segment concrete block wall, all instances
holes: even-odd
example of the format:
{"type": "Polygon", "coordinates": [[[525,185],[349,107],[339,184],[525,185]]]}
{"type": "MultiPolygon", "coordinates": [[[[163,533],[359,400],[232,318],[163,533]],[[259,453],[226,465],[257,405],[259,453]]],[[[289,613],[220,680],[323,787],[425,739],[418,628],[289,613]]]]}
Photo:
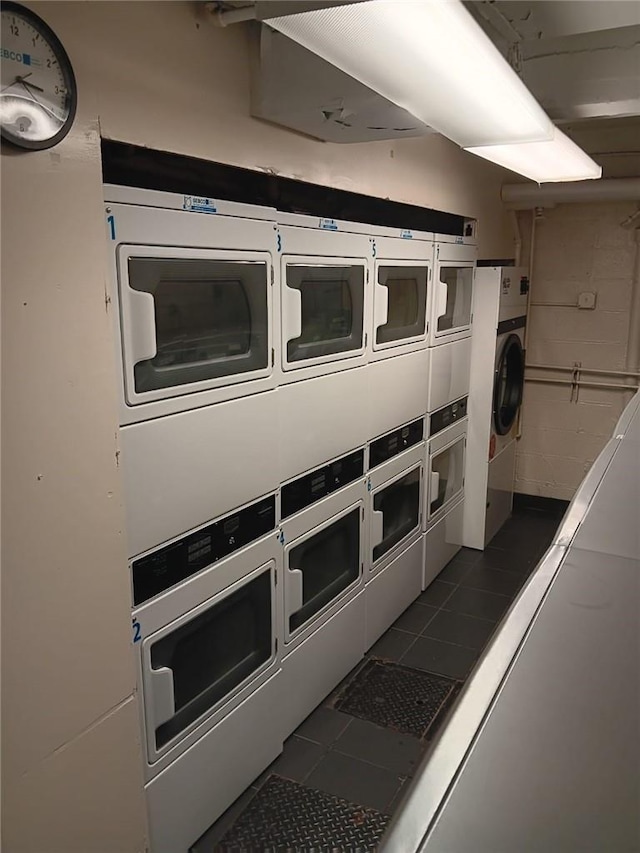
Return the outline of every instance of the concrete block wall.
{"type": "MultiPolygon", "coordinates": [[[[635,248],[634,233],[619,224],[637,209],[635,203],[620,203],[562,204],[538,212],[535,233],[527,363],[572,366],[578,362],[585,368],[623,370],[625,365],[635,248]],[[552,306],[558,303],[577,303],[579,292],[596,292],[596,306],[594,310],[552,306]]],[[[569,500],[610,436],[627,398],[623,391],[584,387],[573,393],[569,385],[541,384],[526,382],[516,466],[516,491],[569,500]]],[[[524,212],[518,215],[523,237],[523,263],[529,259],[532,212],[524,212]]],[[[551,378],[571,378],[569,373],[529,370],[527,375],[551,378]]],[[[623,384],[623,377],[585,375],[584,380],[623,384]]]]}

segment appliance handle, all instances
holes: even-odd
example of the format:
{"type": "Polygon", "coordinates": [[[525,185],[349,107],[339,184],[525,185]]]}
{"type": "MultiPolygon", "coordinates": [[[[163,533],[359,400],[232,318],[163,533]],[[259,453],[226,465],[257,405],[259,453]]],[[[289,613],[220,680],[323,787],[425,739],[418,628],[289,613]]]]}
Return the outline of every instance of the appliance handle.
{"type": "Polygon", "coordinates": [[[432,504],[437,497],[438,493],[440,479],[440,475],[438,471],[432,471],[430,477],[430,490],[429,503],[432,504]]]}
{"type": "Polygon", "coordinates": [[[300,337],[302,329],[302,317],[301,292],[299,289],[290,287],[286,283],[282,290],[283,312],[283,325],[286,335],[285,342],[292,341],[300,337]]]}
{"type": "Polygon", "coordinates": [[[437,279],[436,284],[436,320],[445,314],[447,306],[448,288],[447,283],[437,279]]]}
{"type": "Polygon", "coordinates": [[[155,357],[157,353],[156,328],[155,322],[154,299],[152,294],[127,287],[126,292],[126,303],[123,307],[126,320],[123,330],[124,336],[124,348],[128,359],[134,364],[155,357]]]}
{"type": "Polygon", "coordinates": [[[149,672],[149,676],[151,683],[151,688],[152,706],[154,727],[156,728],[170,719],[174,716],[176,711],[175,707],[174,684],[173,672],[170,668],[162,666],[156,669],[152,667],[149,672]]]}
{"type": "Polygon", "coordinates": [[[288,614],[291,615],[301,609],[303,605],[303,572],[299,569],[289,568],[287,572],[287,587],[288,609],[288,614]]]}
{"type": "Polygon", "coordinates": [[[370,527],[370,543],[372,549],[383,541],[383,529],[384,513],[381,511],[373,509],[371,514],[370,527]]]}
{"type": "Polygon", "coordinates": [[[375,290],[375,303],[374,307],[375,325],[376,330],[385,325],[388,320],[388,313],[389,291],[387,286],[376,281],[375,290]]]}

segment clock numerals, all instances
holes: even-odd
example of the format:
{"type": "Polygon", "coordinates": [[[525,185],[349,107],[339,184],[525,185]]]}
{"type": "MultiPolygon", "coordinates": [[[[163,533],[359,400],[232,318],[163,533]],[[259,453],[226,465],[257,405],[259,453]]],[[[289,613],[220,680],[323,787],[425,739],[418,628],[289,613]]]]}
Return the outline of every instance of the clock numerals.
{"type": "Polygon", "coordinates": [[[17,37],[20,33],[20,31],[19,27],[15,24],[11,24],[10,26],[10,30],[11,34],[17,37]]]}

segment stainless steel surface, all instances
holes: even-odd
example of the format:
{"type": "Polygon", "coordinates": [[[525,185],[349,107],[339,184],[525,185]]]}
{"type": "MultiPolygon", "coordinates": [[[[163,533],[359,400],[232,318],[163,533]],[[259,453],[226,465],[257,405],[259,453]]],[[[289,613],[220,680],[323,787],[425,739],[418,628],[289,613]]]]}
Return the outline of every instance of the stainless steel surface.
{"type": "Polygon", "coordinates": [[[640,554],[640,447],[637,442],[625,440],[620,442],[605,476],[600,484],[590,505],[585,518],[577,531],[573,544],[577,548],[637,560],[640,554]]]}
{"type": "Polygon", "coordinates": [[[564,851],[634,851],[640,849],[640,763],[640,648],[638,632],[638,597],[640,578],[640,561],[571,548],[548,597],[505,685],[422,849],[431,853],[476,853],[564,851]]]}
{"type": "Polygon", "coordinates": [[[640,545],[638,515],[640,481],[639,396],[629,404],[610,439],[574,498],[552,546],[530,578],[480,662],[430,756],[417,775],[380,849],[400,853],[419,850],[431,853],[564,853],[640,851],[640,545]]]}
{"type": "MultiPolygon", "coordinates": [[[[426,832],[450,786],[464,761],[466,753],[483,721],[545,596],[549,590],[565,552],[564,548],[552,545],[508,613],[502,626],[469,680],[447,725],[439,737],[428,761],[414,780],[405,797],[403,806],[395,816],[379,849],[383,853],[407,853],[418,849],[426,832]]],[[[453,849],[447,853],[459,853],[453,849]]]]}

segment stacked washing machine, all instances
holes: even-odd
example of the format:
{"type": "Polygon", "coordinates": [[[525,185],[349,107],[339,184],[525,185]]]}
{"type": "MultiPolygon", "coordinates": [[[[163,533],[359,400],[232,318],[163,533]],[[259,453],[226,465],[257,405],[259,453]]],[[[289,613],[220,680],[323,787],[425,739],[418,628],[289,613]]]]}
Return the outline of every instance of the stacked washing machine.
{"type": "Polygon", "coordinates": [[[282,749],[284,726],[273,710],[281,696],[282,607],[277,584],[282,571],[282,549],[277,528],[279,471],[277,459],[278,427],[274,349],[279,330],[273,285],[278,254],[273,210],[205,199],[106,186],[106,215],[121,396],[119,439],[132,585],[132,638],[136,655],[141,702],[145,781],[153,853],[183,852],[282,749]],[[249,743],[247,731],[261,734],[249,743]]]}
{"type": "Polygon", "coordinates": [[[281,751],[284,740],[346,675],[445,564],[458,544],[468,385],[471,286],[475,249],[442,236],[434,249],[433,234],[322,219],[209,199],[109,186],[105,188],[117,360],[121,374],[120,443],[132,588],[132,627],[140,690],[146,788],[153,853],[183,853],[281,751]]]}
{"type": "Polygon", "coordinates": [[[457,241],[446,235],[436,235],[434,249],[434,279],[429,344],[429,364],[427,438],[424,510],[423,518],[424,560],[423,588],[427,587],[462,546],[465,481],[466,437],[468,428],[467,407],[470,383],[472,305],[476,254],[474,228],[457,241]]]}
{"type": "Polygon", "coordinates": [[[469,494],[464,513],[464,545],[483,550],[511,514],[514,490],[517,422],[524,388],[524,341],[529,283],[527,270],[523,268],[485,266],[477,268],[474,307],[474,329],[472,345],[472,389],[469,402],[471,424],[468,446],[467,482],[469,494]]]}

